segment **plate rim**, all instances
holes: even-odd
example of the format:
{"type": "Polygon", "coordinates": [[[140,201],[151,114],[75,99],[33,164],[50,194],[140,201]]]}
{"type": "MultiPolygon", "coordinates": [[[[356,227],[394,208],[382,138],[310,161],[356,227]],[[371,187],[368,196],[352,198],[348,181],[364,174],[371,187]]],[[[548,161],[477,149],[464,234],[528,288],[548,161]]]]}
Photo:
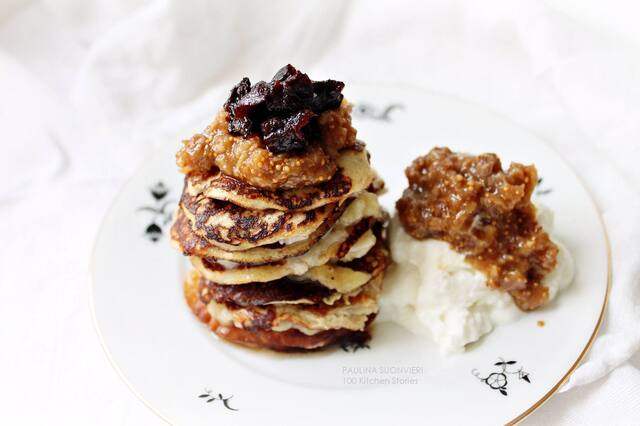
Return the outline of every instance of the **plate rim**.
{"type": "MultiPolygon", "coordinates": [[[[546,402],[567,382],[570,377],[578,368],[590,350],[602,326],[608,305],[612,282],[612,259],[610,243],[607,229],[604,222],[601,211],[597,205],[591,191],[584,184],[581,178],[576,174],[581,184],[587,192],[596,210],[603,233],[607,255],[607,286],[603,303],[596,325],[587,343],[578,357],[566,373],[542,398],[537,401],[529,408],[506,424],[508,426],[515,425],[523,420],[539,408],[546,402]]],[[[575,174],[573,167],[569,166],[572,172],[575,174]]]]}
{"type": "MultiPolygon", "coordinates": [[[[138,400],[160,419],[170,425],[175,424],[168,418],[165,415],[149,401],[143,397],[131,383],[114,360],[100,330],[95,312],[93,292],[94,282],[92,273],[91,275],[89,293],[89,303],[91,312],[93,327],[97,335],[101,347],[108,362],[117,374],[117,375],[138,400]]],[[[95,242],[92,251],[90,266],[92,271],[95,248],[95,242]]],[[[105,216],[110,213],[111,207],[107,211],[105,216]]],[[[128,181],[123,184],[123,188],[128,183],[129,179],[126,180],[128,181]]],[[[119,193],[114,199],[114,204],[119,195],[119,193]]],[[[102,223],[99,228],[102,229],[102,223]]]]}
{"type": "MultiPolygon", "coordinates": [[[[398,82],[367,80],[359,80],[349,82],[355,85],[382,86],[388,88],[416,89],[436,96],[448,98],[457,102],[467,104],[482,109],[524,131],[531,134],[559,157],[564,164],[577,179],[582,187],[586,192],[598,218],[603,235],[605,244],[607,265],[607,283],[603,303],[594,329],[588,341],[570,368],[550,390],[526,410],[505,424],[509,426],[515,425],[523,420],[549,400],[568,380],[577,369],[588,354],[602,326],[608,305],[612,284],[612,254],[608,231],[600,208],[595,201],[593,193],[573,167],[557,149],[544,138],[533,132],[509,117],[487,105],[463,97],[458,95],[431,89],[420,85],[398,82]]],[[[133,173],[122,184],[103,216],[93,242],[89,266],[89,304],[94,328],[101,346],[110,365],[134,396],[163,421],[170,425],[174,423],[149,401],[137,391],[115,361],[102,335],[95,311],[94,296],[95,281],[93,272],[97,245],[100,236],[104,230],[106,219],[111,213],[127,187],[142,167],[146,160],[153,158],[161,144],[154,144],[150,153],[143,158],[133,173]]]]}

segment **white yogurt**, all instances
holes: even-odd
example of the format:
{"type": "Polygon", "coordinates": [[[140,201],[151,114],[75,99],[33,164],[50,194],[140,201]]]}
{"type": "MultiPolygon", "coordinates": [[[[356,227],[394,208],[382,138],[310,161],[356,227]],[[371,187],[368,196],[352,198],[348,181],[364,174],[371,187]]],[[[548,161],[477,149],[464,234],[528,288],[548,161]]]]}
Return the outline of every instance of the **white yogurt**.
{"type": "MultiPolygon", "coordinates": [[[[438,345],[443,353],[462,352],[467,344],[492,331],[495,326],[512,322],[524,314],[517,307],[508,293],[487,287],[485,275],[465,261],[465,256],[451,249],[448,243],[436,240],[416,240],[409,236],[394,216],[390,228],[391,253],[395,263],[387,272],[378,321],[392,321],[408,329],[415,334],[430,336],[438,345]]],[[[559,248],[556,268],[542,280],[549,289],[549,295],[551,300],[573,280],[574,265],[571,255],[565,247],[554,239],[559,248]]],[[[549,209],[538,205],[538,220],[548,233],[552,230],[553,214],[549,209]]]]}

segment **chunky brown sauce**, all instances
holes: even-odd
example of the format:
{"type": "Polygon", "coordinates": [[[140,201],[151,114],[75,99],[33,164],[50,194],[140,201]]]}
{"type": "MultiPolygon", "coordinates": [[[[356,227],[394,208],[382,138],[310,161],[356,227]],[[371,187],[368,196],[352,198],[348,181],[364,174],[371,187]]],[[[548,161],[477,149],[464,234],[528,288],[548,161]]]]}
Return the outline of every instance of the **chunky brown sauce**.
{"type": "Polygon", "coordinates": [[[260,137],[256,135],[246,137],[230,134],[228,130],[228,113],[222,110],[203,134],[197,134],[187,140],[183,141],[183,145],[176,155],[177,163],[183,173],[207,173],[217,169],[228,175],[259,188],[270,190],[299,188],[329,181],[337,171],[336,159],[340,150],[356,146],[356,131],[351,125],[351,106],[344,101],[339,109],[322,112],[317,119],[320,132],[320,140],[306,148],[302,153],[274,153],[268,150],[260,137]]]}
{"type": "Polygon", "coordinates": [[[466,255],[467,261],[487,275],[488,286],[508,291],[521,309],[532,310],[548,302],[548,290],[542,283],[543,277],[555,268],[558,250],[536,219],[536,209],[530,198],[537,182],[537,172],[534,166],[525,166],[513,162],[505,172],[496,154],[485,154],[476,156],[454,153],[446,148],[434,148],[430,153],[415,160],[405,171],[410,184],[396,204],[401,222],[408,233],[416,239],[437,239],[446,241],[457,251],[466,255]]]}

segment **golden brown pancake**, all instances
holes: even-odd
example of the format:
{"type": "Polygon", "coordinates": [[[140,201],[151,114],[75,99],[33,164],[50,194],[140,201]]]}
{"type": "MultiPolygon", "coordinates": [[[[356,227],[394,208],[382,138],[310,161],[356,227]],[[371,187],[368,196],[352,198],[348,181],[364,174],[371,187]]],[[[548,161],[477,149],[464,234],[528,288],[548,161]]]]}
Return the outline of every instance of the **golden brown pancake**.
{"type": "Polygon", "coordinates": [[[213,258],[191,257],[192,264],[207,279],[216,283],[230,285],[272,281],[289,275],[308,276],[324,285],[341,290],[351,291],[353,285],[362,285],[370,279],[370,274],[357,271],[338,265],[326,264],[331,261],[348,261],[365,255],[375,244],[377,239],[373,233],[374,224],[379,221],[382,214],[375,194],[363,192],[351,203],[331,230],[305,253],[299,256],[290,257],[279,261],[262,264],[251,264],[231,262],[213,258]],[[364,227],[360,226],[365,217],[364,227]]]}
{"type": "Polygon", "coordinates": [[[252,283],[239,286],[220,285],[200,277],[199,284],[199,292],[200,298],[205,304],[213,300],[219,303],[230,303],[240,307],[255,306],[262,306],[277,303],[302,304],[311,304],[324,303],[331,305],[341,298],[342,294],[311,280],[297,280],[291,277],[287,277],[265,283],[252,283]]]}
{"type": "Polygon", "coordinates": [[[230,202],[236,205],[255,210],[305,211],[312,210],[324,205],[338,202],[369,187],[375,177],[369,165],[368,154],[360,144],[357,149],[344,150],[336,161],[340,169],[330,180],[317,185],[296,189],[277,191],[269,191],[255,187],[219,172],[211,175],[191,174],[186,177],[185,192],[194,197],[201,196],[230,202]]]}
{"type": "MultiPolygon", "coordinates": [[[[267,282],[290,276],[294,276],[315,281],[322,285],[343,293],[348,293],[365,284],[373,276],[383,272],[387,265],[388,254],[382,238],[383,230],[382,223],[374,221],[367,231],[354,241],[347,237],[333,244],[329,238],[321,240],[321,244],[327,242],[327,246],[316,245],[302,256],[286,259],[282,261],[261,265],[235,265],[230,269],[219,263],[196,257],[191,258],[192,265],[207,280],[224,285],[241,285],[257,282],[267,282]]],[[[358,224],[349,230],[353,231],[358,228],[358,224]]]]}
{"type": "Polygon", "coordinates": [[[342,209],[338,203],[327,204],[312,210],[301,212],[285,212],[277,210],[250,210],[227,202],[201,196],[190,196],[184,191],[180,203],[181,211],[189,220],[195,233],[205,239],[213,245],[228,251],[241,251],[261,246],[279,243],[289,244],[309,238],[325,221],[334,221],[342,209]]]}
{"type": "Polygon", "coordinates": [[[338,211],[327,219],[307,238],[301,241],[286,245],[277,243],[253,248],[242,251],[228,251],[214,245],[194,232],[187,216],[179,208],[176,214],[176,218],[171,230],[171,243],[185,255],[225,260],[241,263],[252,264],[261,264],[275,262],[287,258],[301,255],[308,251],[313,245],[329,231],[349,204],[349,199],[338,206],[338,211]]]}
{"type": "Polygon", "coordinates": [[[371,337],[365,328],[373,321],[375,314],[369,315],[363,330],[333,329],[322,331],[309,335],[292,328],[285,331],[274,331],[266,328],[250,329],[239,328],[231,324],[225,324],[212,317],[207,309],[207,305],[201,301],[198,292],[198,279],[186,279],[184,287],[184,295],[188,305],[199,320],[207,324],[214,333],[225,340],[244,346],[254,348],[265,348],[283,352],[316,350],[333,344],[348,343],[364,343],[371,337]]]}
{"type": "Polygon", "coordinates": [[[244,284],[254,282],[269,282],[290,275],[304,276],[308,273],[315,274],[322,274],[318,280],[324,284],[333,285],[324,281],[346,280],[350,283],[357,282],[363,283],[369,280],[369,274],[341,266],[328,264],[328,262],[341,260],[338,255],[350,258],[362,257],[376,244],[376,239],[370,228],[354,241],[350,240],[348,230],[341,232],[331,232],[327,237],[322,239],[307,252],[300,256],[292,257],[279,261],[260,265],[248,264],[241,264],[211,259],[205,259],[198,257],[190,257],[193,267],[209,280],[220,284],[233,285],[244,284]],[[345,241],[351,247],[344,248],[345,241]]]}
{"type": "Polygon", "coordinates": [[[252,330],[284,331],[294,329],[310,335],[329,329],[340,329],[361,330],[370,314],[378,313],[378,299],[388,259],[388,254],[380,242],[366,257],[348,263],[370,271],[371,279],[364,285],[347,294],[341,294],[323,286],[318,282],[298,277],[291,277],[266,283],[252,283],[241,286],[226,286],[210,282],[196,271],[192,272],[184,287],[197,287],[197,296],[202,303],[207,305],[209,315],[221,324],[252,330]]]}
{"type": "MultiPolygon", "coordinates": [[[[211,318],[208,324],[210,328],[217,336],[233,343],[252,348],[264,348],[282,352],[314,351],[336,344],[363,344],[370,339],[369,331],[356,331],[345,329],[328,330],[312,335],[307,335],[294,329],[281,332],[266,330],[260,330],[252,331],[228,325],[224,325],[211,318]]],[[[368,320],[369,324],[376,315],[372,315],[368,320]]]]}
{"type": "Polygon", "coordinates": [[[378,299],[382,281],[382,276],[378,276],[369,281],[356,295],[343,297],[331,305],[322,303],[314,304],[301,304],[279,303],[260,306],[253,305],[241,306],[230,303],[220,303],[213,300],[208,303],[207,308],[212,317],[221,323],[250,330],[263,329],[275,331],[283,331],[294,329],[310,335],[330,329],[338,329],[363,330],[369,315],[377,313],[378,309],[378,299]]]}

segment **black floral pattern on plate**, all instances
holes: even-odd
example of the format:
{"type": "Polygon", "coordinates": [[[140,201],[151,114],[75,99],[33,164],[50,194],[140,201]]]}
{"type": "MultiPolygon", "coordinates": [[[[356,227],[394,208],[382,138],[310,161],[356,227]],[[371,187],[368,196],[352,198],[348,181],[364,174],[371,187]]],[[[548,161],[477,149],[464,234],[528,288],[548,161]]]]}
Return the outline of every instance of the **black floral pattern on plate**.
{"type": "Polygon", "coordinates": [[[530,375],[523,368],[522,366],[517,367],[517,361],[506,361],[501,357],[498,362],[494,363],[494,367],[499,367],[486,376],[482,376],[477,369],[472,369],[472,374],[482,382],[486,384],[490,389],[499,391],[503,396],[508,396],[507,388],[510,376],[515,376],[519,381],[521,380],[531,384],[530,375]]]}
{"type": "Polygon", "coordinates": [[[353,353],[360,349],[370,349],[370,347],[368,343],[364,342],[346,342],[348,343],[344,343],[340,344],[341,349],[346,352],[351,352],[353,353]]]}
{"type": "Polygon", "coordinates": [[[167,198],[171,190],[161,181],[159,181],[148,190],[151,197],[151,204],[142,206],[137,209],[138,212],[146,212],[151,214],[150,222],[146,227],[144,231],[144,236],[149,240],[154,243],[160,240],[164,233],[166,226],[171,222],[173,214],[173,207],[175,203],[174,199],[167,198]]]}
{"type": "Polygon", "coordinates": [[[204,393],[197,396],[202,399],[207,403],[211,403],[215,401],[221,401],[224,407],[229,410],[234,411],[239,411],[238,409],[234,408],[230,405],[229,400],[234,396],[224,397],[220,392],[216,395],[209,389],[205,388],[204,393]]]}
{"type": "Polygon", "coordinates": [[[548,187],[544,187],[543,183],[544,181],[543,177],[540,177],[537,182],[536,186],[535,193],[538,196],[546,195],[552,192],[553,190],[552,188],[548,187]]]}
{"type": "Polygon", "coordinates": [[[390,104],[384,107],[380,107],[367,103],[356,103],[353,107],[353,112],[354,116],[359,117],[388,122],[392,121],[391,117],[391,113],[396,110],[404,109],[404,105],[397,103],[390,104]]]}

